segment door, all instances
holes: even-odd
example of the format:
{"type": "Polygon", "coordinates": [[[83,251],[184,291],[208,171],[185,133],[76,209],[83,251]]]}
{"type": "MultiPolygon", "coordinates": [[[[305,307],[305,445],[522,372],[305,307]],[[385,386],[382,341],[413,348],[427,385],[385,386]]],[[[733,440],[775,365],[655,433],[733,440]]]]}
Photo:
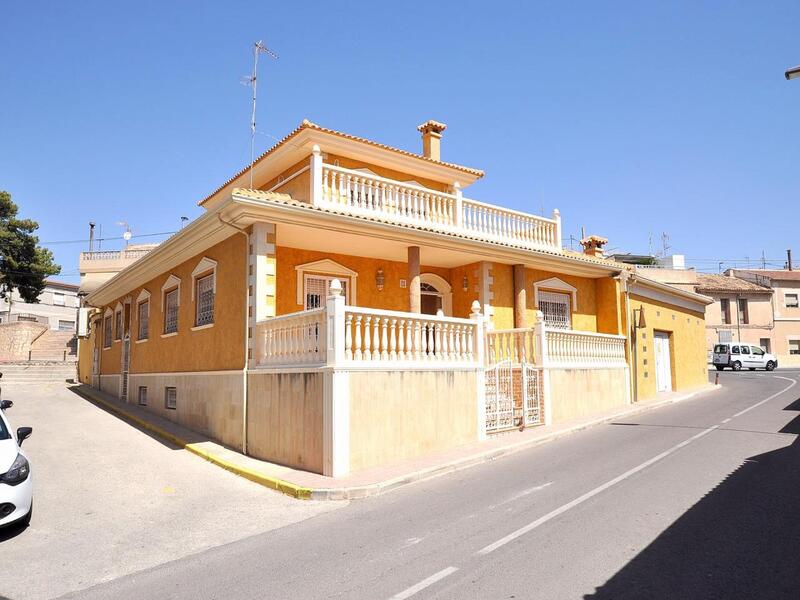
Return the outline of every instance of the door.
{"type": "Polygon", "coordinates": [[[760,366],[760,361],[758,361],[758,357],[754,354],[752,347],[747,345],[740,345],[741,361],[744,367],[752,369],[760,366]]]}
{"type": "Polygon", "coordinates": [[[667,392],[672,391],[672,378],[669,333],[663,332],[654,332],[654,339],[655,368],[656,374],[656,392],[667,392]]]}
{"type": "Polygon", "coordinates": [[[750,350],[751,352],[751,367],[756,368],[765,368],[766,366],[765,354],[762,348],[755,346],[751,346],[750,350]]]}

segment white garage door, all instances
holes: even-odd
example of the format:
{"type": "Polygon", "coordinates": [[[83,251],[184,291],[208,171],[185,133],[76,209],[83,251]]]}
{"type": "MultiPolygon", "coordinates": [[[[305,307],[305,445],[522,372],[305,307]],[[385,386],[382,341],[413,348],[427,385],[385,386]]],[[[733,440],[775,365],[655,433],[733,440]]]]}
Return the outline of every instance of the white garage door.
{"type": "Polygon", "coordinates": [[[655,371],[656,369],[656,384],[657,392],[663,392],[672,391],[671,362],[670,355],[669,334],[662,332],[655,332],[654,337],[655,371]]]}

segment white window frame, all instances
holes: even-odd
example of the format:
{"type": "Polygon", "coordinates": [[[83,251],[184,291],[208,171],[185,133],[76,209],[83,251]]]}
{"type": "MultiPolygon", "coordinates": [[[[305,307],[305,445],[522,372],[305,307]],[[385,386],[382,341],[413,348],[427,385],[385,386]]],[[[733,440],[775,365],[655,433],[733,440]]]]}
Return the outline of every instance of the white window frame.
{"type": "Polygon", "coordinates": [[[66,306],[66,297],[64,293],[62,292],[53,292],[53,305],[56,306],[66,306]],[[60,300],[60,302],[55,301],[58,297],[60,300]]]}
{"type": "Polygon", "coordinates": [[[800,294],[796,292],[790,293],[784,292],[784,306],[787,308],[796,308],[800,307],[800,294]],[[790,295],[794,297],[794,303],[789,305],[789,299],[790,295]]]}
{"type": "Polygon", "coordinates": [[[296,274],[296,301],[297,305],[306,307],[305,289],[306,275],[329,277],[331,279],[347,280],[346,293],[346,304],[351,305],[357,305],[357,283],[358,273],[330,259],[324,259],[295,266],[296,274]]]}
{"type": "Polygon", "coordinates": [[[800,354],[793,354],[791,351],[792,347],[791,346],[793,342],[798,344],[799,347],[800,345],[800,337],[792,336],[788,337],[787,338],[787,354],[791,356],[796,356],[800,355],[800,354]]]}

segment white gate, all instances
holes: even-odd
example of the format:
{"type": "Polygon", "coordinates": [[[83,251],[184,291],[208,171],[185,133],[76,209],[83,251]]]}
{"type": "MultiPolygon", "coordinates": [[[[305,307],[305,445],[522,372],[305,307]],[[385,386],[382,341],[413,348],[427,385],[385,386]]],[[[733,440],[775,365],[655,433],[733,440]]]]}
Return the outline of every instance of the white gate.
{"type": "Polygon", "coordinates": [[[486,430],[490,433],[532,425],[537,425],[543,423],[542,399],[542,371],[527,364],[514,364],[509,359],[486,369],[485,378],[486,430]]]}

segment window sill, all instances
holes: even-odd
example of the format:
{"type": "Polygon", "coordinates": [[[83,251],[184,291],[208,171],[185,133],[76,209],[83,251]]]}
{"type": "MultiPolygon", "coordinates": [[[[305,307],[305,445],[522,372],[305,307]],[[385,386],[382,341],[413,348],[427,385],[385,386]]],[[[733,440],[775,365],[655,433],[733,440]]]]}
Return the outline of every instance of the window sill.
{"type": "Polygon", "coordinates": [[[138,344],[146,342],[150,339],[149,338],[145,338],[143,339],[139,339],[134,342],[137,344],[138,344]]]}
{"type": "Polygon", "coordinates": [[[167,333],[165,334],[161,334],[161,338],[165,338],[172,337],[178,335],[178,334],[177,330],[176,332],[167,333]]]}
{"type": "Polygon", "coordinates": [[[214,327],[214,323],[210,323],[204,325],[192,327],[190,331],[195,331],[207,329],[214,327]]]}

